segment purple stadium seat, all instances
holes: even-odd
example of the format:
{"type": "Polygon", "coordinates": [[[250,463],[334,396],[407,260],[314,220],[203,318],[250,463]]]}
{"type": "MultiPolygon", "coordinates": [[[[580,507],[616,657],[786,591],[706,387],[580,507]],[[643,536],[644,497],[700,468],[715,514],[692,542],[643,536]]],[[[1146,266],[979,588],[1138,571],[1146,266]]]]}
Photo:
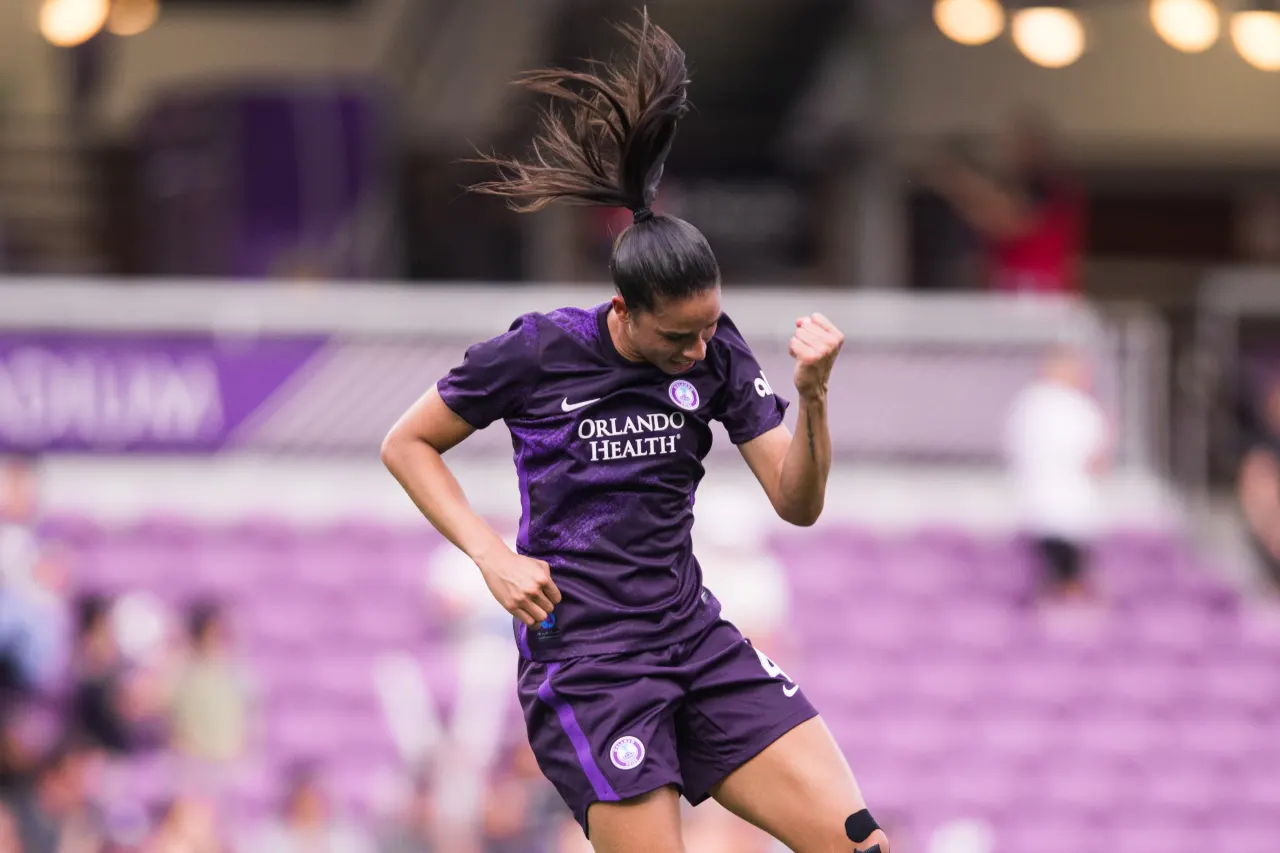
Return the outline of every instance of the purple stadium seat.
{"type": "Polygon", "coordinates": [[[992,696],[998,694],[1002,674],[1000,668],[981,662],[974,663],[954,660],[922,665],[915,669],[914,677],[905,687],[908,696],[922,708],[933,708],[950,715],[962,715],[978,707],[988,705],[992,696]]]}
{"type": "Polygon", "coordinates": [[[1254,761],[1280,767],[1280,744],[1275,741],[1274,725],[1266,725],[1256,720],[1246,720],[1220,713],[1211,715],[1191,715],[1174,721],[1171,725],[1174,730],[1173,738],[1188,755],[1195,757],[1205,765],[1221,772],[1237,772],[1254,761]]]}
{"type": "Polygon", "coordinates": [[[1216,709],[1226,709],[1272,719],[1280,719],[1280,669],[1262,662],[1221,661],[1201,669],[1199,683],[1206,704],[1216,709]]]}
{"type": "Polygon", "coordinates": [[[1043,813],[1026,813],[1002,826],[997,835],[996,853],[1077,853],[1090,835],[1091,828],[1084,824],[1054,814],[1051,809],[1043,813]]]}
{"type": "Polygon", "coordinates": [[[1204,828],[1191,821],[1181,822],[1169,819],[1174,815],[1154,815],[1133,820],[1122,821],[1108,832],[1108,844],[1115,850],[1130,853],[1201,853],[1205,850],[1203,836],[1204,828]]]}
{"type": "Polygon", "coordinates": [[[1027,642],[1030,628],[1022,612],[1011,608],[1006,604],[978,599],[963,607],[940,607],[936,615],[935,622],[941,642],[958,652],[984,658],[1004,659],[1027,642]]]}
{"type": "Polygon", "coordinates": [[[1070,730],[1061,720],[1029,708],[1023,716],[1010,716],[1007,712],[994,714],[983,719],[978,726],[977,743],[1004,761],[1027,766],[1044,766],[1075,749],[1070,730]]]}
{"type": "Polygon", "coordinates": [[[1024,796],[1031,797],[1045,806],[1060,810],[1064,816],[1074,816],[1084,825],[1098,822],[1100,818],[1132,804],[1134,800],[1133,778],[1104,763],[1093,763],[1069,757],[1060,761],[1052,768],[1025,783],[1024,796]]]}
{"type": "Polygon", "coordinates": [[[1005,677],[998,681],[1001,699],[1011,707],[1037,709],[1046,714],[1059,714],[1079,701],[1081,696],[1092,690],[1095,683],[1088,667],[1065,660],[1039,660],[1028,658],[1007,667],[1005,677]]]}
{"type": "Polygon", "coordinates": [[[1081,753],[1101,762],[1109,762],[1117,765],[1128,762],[1140,762],[1145,756],[1174,747],[1173,728],[1148,718],[1136,717],[1114,718],[1101,718],[1089,715],[1086,708],[1070,728],[1070,743],[1081,753]]]}
{"type": "Polygon", "coordinates": [[[1203,691],[1200,682],[1201,667],[1178,662],[1158,656],[1125,657],[1117,656],[1101,662],[1094,671],[1101,692],[1111,704],[1138,714],[1171,714],[1178,710],[1200,705],[1203,691]]]}
{"type": "Polygon", "coordinates": [[[1255,603],[1240,608],[1238,627],[1238,640],[1246,650],[1257,656],[1280,664],[1280,604],[1267,602],[1255,603]]]}
{"type": "Polygon", "coordinates": [[[1280,815],[1280,775],[1276,771],[1276,766],[1273,762],[1275,757],[1273,752],[1265,761],[1258,761],[1247,767],[1241,775],[1239,790],[1241,803],[1251,808],[1270,811],[1274,815],[1280,815]]]}
{"type": "Polygon", "coordinates": [[[980,817],[993,818],[1018,811],[1026,806],[1026,779],[1019,774],[1007,772],[1003,767],[953,765],[943,767],[938,772],[933,794],[934,801],[927,806],[933,813],[952,819],[980,817]]]}
{"type": "Polygon", "coordinates": [[[1204,841],[1210,850],[1232,851],[1232,853],[1272,853],[1275,848],[1275,839],[1280,836],[1280,822],[1254,821],[1238,822],[1225,820],[1214,823],[1204,835],[1204,841]]]}
{"type": "Polygon", "coordinates": [[[1192,661],[1200,659],[1208,652],[1221,646],[1228,640],[1229,625],[1223,617],[1203,607],[1190,603],[1157,602],[1127,614],[1116,638],[1130,648],[1163,655],[1180,661],[1192,661]]]}
{"type": "Polygon", "coordinates": [[[1049,653],[1072,657],[1081,662],[1096,664],[1115,654],[1115,637],[1118,630],[1118,617],[1111,610],[1097,606],[1043,606],[1035,611],[1032,641],[1049,653]]]}

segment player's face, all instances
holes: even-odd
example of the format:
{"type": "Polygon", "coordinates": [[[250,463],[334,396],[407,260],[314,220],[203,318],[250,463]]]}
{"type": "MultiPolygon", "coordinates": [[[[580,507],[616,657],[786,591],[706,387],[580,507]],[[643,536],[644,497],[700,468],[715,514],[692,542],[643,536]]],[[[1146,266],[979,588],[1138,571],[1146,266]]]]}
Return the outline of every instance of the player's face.
{"type": "Polygon", "coordinates": [[[717,286],[684,299],[660,301],[653,310],[624,315],[627,320],[632,345],[643,358],[669,374],[678,374],[688,370],[706,357],[707,345],[715,333],[721,313],[721,289],[717,286]]]}

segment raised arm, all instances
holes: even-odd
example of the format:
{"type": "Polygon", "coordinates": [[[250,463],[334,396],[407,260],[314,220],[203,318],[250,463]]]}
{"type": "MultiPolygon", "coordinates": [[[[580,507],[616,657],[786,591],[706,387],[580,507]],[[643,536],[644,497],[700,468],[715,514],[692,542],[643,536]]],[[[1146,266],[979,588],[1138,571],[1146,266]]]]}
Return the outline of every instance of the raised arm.
{"type": "Polygon", "coordinates": [[[832,449],[827,413],[828,386],[832,367],[843,343],[843,334],[821,313],[797,319],[795,333],[790,344],[790,354],[797,360],[794,376],[799,406],[796,435],[782,424],[741,445],[740,452],[764,489],[778,515],[791,524],[809,526],[816,522],[824,507],[826,486],[832,462],[832,449]]]}
{"type": "Polygon", "coordinates": [[[935,190],[950,203],[960,217],[972,228],[987,238],[1000,241],[1014,239],[1026,233],[1035,225],[1036,213],[1034,208],[1018,195],[1010,192],[974,168],[958,163],[947,163],[934,169],[930,178],[935,190]]]}
{"type": "Polygon", "coordinates": [[[561,598],[545,562],[513,554],[496,532],[472,509],[459,484],[441,456],[471,435],[475,430],[447,406],[434,386],[397,421],[382,443],[381,460],[432,525],[476,563],[495,599],[508,611],[530,627],[546,618],[561,598]]]}

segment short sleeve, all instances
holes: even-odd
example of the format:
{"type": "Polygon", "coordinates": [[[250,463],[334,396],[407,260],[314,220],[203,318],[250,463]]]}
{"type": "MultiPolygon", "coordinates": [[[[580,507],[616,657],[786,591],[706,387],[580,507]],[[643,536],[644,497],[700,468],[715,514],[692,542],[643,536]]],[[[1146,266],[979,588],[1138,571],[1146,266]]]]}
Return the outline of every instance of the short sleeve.
{"type": "Polygon", "coordinates": [[[536,318],[532,315],[525,315],[513,323],[508,332],[469,347],[461,363],[437,382],[437,391],[450,409],[474,428],[483,429],[495,421],[519,415],[535,380],[538,369],[538,344],[536,318]]]}
{"type": "Polygon", "coordinates": [[[731,441],[736,445],[749,441],[781,424],[788,406],[787,401],[776,395],[754,355],[734,324],[727,316],[722,316],[715,337],[723,363],[723,383],[715,417],[724,425],[731,441]]]}

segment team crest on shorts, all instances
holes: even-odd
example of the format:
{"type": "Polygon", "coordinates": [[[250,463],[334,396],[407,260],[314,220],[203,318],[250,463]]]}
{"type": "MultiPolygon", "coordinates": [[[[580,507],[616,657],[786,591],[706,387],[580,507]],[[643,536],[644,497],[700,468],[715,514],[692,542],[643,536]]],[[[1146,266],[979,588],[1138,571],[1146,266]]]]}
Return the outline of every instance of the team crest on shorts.
{"type": "Polygon", "coordinates": [[[678,379],[671,383],[669,390],[669,396],[676,405],[683,409],[691,411],[696,410],[700,403],[700,399],[696,387],[686,380],[678,379]]]}
{"type": "Polygon", "coordinates": [[[645,746],[638,738],[631,736],[624,736],[617,739],[612,746],[610,752],[610,759],[615,766],[622,770],[631,770],[636,768],[643,762],[645,755],[645,746]]]}

